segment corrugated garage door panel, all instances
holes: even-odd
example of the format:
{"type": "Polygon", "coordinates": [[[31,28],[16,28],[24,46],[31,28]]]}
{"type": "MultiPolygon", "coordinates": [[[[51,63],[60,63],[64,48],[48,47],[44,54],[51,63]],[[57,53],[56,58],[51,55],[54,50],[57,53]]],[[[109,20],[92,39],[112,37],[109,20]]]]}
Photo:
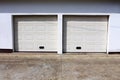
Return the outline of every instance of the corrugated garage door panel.
{"type": "Polygon", "coordinates": [[[16,16],[14,20],[15,22],[15,27],[14,25],[15,31],[15,51],[57,51],[57,16],[18,16],[18,17],[16,16]],[[44,45],[44,49],[40,49],[39,47],[41,46],[43,47],[44,45]]]}
{"type": "Polygon", "coordinates": [[[108,17],[104,16],[64,16],[64,52],[106,52],[107,36],[107,31],[108,17]],[[81,49],[77,49],[75,48],[80,48],[81,46],[81,49]]]}

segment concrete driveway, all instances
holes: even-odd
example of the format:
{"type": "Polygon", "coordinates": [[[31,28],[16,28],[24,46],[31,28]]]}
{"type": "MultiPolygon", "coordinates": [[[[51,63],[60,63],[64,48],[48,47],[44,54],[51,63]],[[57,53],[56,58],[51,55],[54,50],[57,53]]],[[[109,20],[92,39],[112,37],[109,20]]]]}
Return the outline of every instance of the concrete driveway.
{"type": "Polygon", "coordinates": [[[26,54],[18,53],[20,54],[14,53],[12,54],[0,54],[0,80],[120,80],[120,55],[107,55],[103,54],[99,55],[95,54],[89,55],[81,55],[77,54],[73,55],[74,54],[66,55],[48,54],[26,54]]]}

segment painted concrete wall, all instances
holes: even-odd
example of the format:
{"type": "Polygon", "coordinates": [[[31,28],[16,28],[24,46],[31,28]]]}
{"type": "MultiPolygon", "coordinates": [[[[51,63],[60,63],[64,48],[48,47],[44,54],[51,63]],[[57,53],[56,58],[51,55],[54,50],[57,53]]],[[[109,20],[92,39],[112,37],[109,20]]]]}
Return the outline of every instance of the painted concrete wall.
{"type": "Polygon", "coordinates": [[[100,0],[94,0],[96,1],[88,0],[10,0],[6,1],[8,0],[4,0],[0,2],[0,12],[3,13],[119,13],[120,11],[120,4],[119,6],[120,1],[117,1],[113,0],[115,1],[111,0],[113,1],[107,0],[109,1],[102,0],[104,1],[100,0]]]}
{"type": "MultiPolygon", "coordinates": [[[[47,13],[45,14],[53,13],[57,14],[61,16],[61,13],[86,13],[88,16],[89,12],[90,14],[94,13],[94,14],[98,13],[103,14],[110,15],[109,30],[109,51],[120,51],[120,40],[119,36],[120,32],[119,26],[120,28],[120,22],[119,24],[120,18],[120,1],[117,2],[113,1],[99,1],[101,0],[90,2],[90,0],[86,2],[87,1],[72,0],[66,1],[68,0],[60,0],[58,1],[54,0],[48,1],[50,0],[40,0],[42,1],[34,0],[36,1],[30,0],[28,3],[28,0],[24,1],[20,0],[19,1],[13,0],[10,1],[4,0],[0,2],[0,49],[2,48],[7,49],[11,49],[13,48],[12,37],[12,18],[11,18],[13,14],[17,13],[19,14],[23,13],[27,13],[31,14],[35,13],[39,14],[40,13],[47,13]]],[[[58,43],[60,46],[58,47],[60,48],[63,46],[59,44],[63,42],[59,41],[58,43]]],[[[61,24],[59,24],[58,29],[62,30],[62,28],[60,28],[61,24]]],[[[59,22],[61,23],[60,19],[62,19],[59,16],[59,22]]],[[[59,49],[58,48],[59,52],[61,52],[61,49],[59,49]]],[[[59,32],[60,35],[63,35],[61,34],[63,33],[59,32]]],[[[59,38],[62,36],[58,37],[59,38]]]]}
{"type": "Polygon", "coordinates": [[[11,14],[9,14],[3,13],[5,14],[0,14],[0,49],[12,49],[12,32],[11,19],[11,14]]]}
{"type": "Polygon", "coordinates": [[[112,52],[120,52],[120,14],[112,14],[111,16],[110,14],[110,18],[109,27],[110,25],[109,30],[109,51],[112,52]]]}

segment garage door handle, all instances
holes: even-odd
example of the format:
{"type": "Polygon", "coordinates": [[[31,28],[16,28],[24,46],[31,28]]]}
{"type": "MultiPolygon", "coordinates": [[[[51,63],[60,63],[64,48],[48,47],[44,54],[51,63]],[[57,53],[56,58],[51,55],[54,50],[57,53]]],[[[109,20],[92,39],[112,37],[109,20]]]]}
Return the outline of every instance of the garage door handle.
{"type": "Polygon", "coordinates": [[[39,49],[44,49],[44,46],[39,46],[39,49]]]}
{"type": "Polygon", "coordinates": [[[78,50],[83,49],[79,46],[77,46],[76,49],[78,50]]]}

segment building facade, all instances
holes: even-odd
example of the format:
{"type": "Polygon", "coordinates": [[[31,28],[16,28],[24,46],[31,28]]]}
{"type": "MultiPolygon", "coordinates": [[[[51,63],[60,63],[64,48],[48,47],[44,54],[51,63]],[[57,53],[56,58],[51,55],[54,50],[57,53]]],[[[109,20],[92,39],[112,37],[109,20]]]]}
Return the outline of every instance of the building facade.
{"type": "Polygon", "coordinates": [[[0,3],[0,50],[2,51],[6,50],[10,50],[12,52],[19,52],[23,51],[32,52],[56,52],[60,54],[65,53],[70,53],[91,52],[100,53],[119,52],[120,50],[120,36],[119,38],[120,32],[120,1],[108,0],[100,1],[102,0],[2,0],[0,3]]]}

